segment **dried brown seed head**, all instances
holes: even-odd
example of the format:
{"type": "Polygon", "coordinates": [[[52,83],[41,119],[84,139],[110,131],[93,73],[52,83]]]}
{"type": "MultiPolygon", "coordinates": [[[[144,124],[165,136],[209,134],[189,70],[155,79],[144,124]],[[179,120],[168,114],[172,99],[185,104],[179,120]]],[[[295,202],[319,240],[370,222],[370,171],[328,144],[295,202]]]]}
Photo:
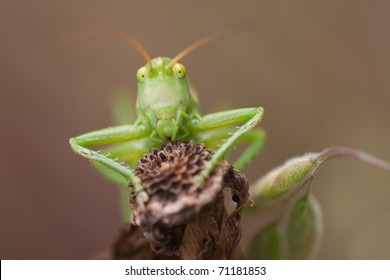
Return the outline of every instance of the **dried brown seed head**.
{"type": "Polygon", "coordinates": [[[159,149],[153,149],[140,160],[134,173],[141,179],[144,190],[140,193],[136,193],[131,186],[130,203],[133,213],[133,224],[143,229],[144,238],[149,242],[154,253],[159,255],[172,256],[184,256],[188,258],[229,258],[241,237],[240,216],[241,208],[248,196],[248,184],[245,177],[231,166],[228,162],[224,161],[217,166],[203,187],[194,191],[190,188],[195,184],[196,179],[213,155],[213,151],[205,148],[204,144],[196,144],[191,141],[187,143],[177,142],[167,143],[159,149]],[[228,188],[233,191],[237,205],[236,209],[228,218],[223,205],[222,188],[228,188]],[[186,242],[195,242],[198,253],[183,252],[183,247],[193,250],[194,246],[182,246],[183,237],[186,242]],[[185,237],[189,229],[197,231],[198,236],[194,238],[185,237]],[[217,242],[225,238],[225,249],[218,248],[217,242]],[[142,197],[143,205],[138,203],[140,197],[142,197]],[[225,222],[225,227],[221,224],[225,222]],[[221,233],[224,237],[220,238],[221,233]]]}

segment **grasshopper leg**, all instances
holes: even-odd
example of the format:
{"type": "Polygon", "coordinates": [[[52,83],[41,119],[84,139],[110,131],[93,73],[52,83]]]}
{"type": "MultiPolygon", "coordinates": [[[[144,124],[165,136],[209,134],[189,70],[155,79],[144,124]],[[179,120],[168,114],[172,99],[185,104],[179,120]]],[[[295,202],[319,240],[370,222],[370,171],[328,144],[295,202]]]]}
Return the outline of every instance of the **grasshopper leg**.
{"type": "Polygon", "coordinates": [[[106,145],[128,141],[142,138],[147,136],[150,132],[152,128],[139,124],[134,125],[125,125],[99,130],[81,135],[70,139],[70,144],[73,151],[78,154],[90,160],[100,163],[124,177],[124,179],[129,180],[133,183],[136,192],[142,191],[142,186],[140,180],[129,167],[127,167],[112,159],[89,148],[89,147],[94,146],[106,145]]]}
{"type": "MultiPolygon", "coordinates": [[[[212,159],[207,164],[199,176],[199,182],[195,186],[196,188],[201,186],[210,175],[214,169],[224,158],[227,154],[242,137],[258,125],[263,118],[264,114],[263,108],[259,107],[257,108],[249,108],[232,110],[206,115],[189,123],[190,129],[195,132],[200,133],[210,130],[243,124],[243,125],[236,130],[216,151],[212,159]]],[[[242,157],[238,161],[239,167],[244,167],[251,157],[262,145],[258,145],[244,153],[242,157]]],[[[254,139],[258,138],[259,136],[247,136],[249,141],[251,137],[254,139]]]]}
{"type": "MultiPolygon", "coordinates": [[[[102,149],[101,154],[109,154],[108,157],[118,162],[127,164],[131,168],[135,168],[139,159],[145,154],[152,148],[156,146],[154,141],[150,142],[147,138],[143,138],[139,140],[129,141],[123,143],[115,144],[106,148],[102,149]]],[[[122,218],[124,222],[128,222],[131,218],[131,210],[129,207],[129,193],[128,180],[121,175],[111,169],[105,165],[99,162],[93,161],[92,164],[95,169],[100,172],[103,176],[121,186],[120,190],[119,188],[120,196],[122,218]]]]}
{"type": "Polygon", "coordinates": [[[176,119],[174,129],[172,136],[172,139],[173,141],[176,140],[177,135],[179,128],[179,124],[182,123],[183,119],[187,118],[189,116],[183,110],[179,110],[179,113],[178,111],[176,119]]]}
{"type": "MultiPolygon", "coordinates": [[[[243,154],[240,155],[238,159],[234,162],[233,166],[239,170],[243,170],[257,154],[261,151],[265,144],[266,134],[264,130],[260,128],[256,128],[242,135],[237,142],[237,144],[246,143],[246,142],[250,144],[243,154]]],[[[214,149],[218,149],[222,144],[227,135],[233,135],[232,129],[223,128],[214,132],[205,134],[201,136],[200,142],[203,143],[208,147],[214,149]]]]}
{"type": "MultiPolygon", "coordinates": [[[[158,146],[160,142],[150,141],[147,137],[137,140],[129,141],[112,145],[103,149],[99,154],[108,155],[107,157],[114,160],[119,163],[125,164],[131,168],[135,168],[139,159],[141,159],[143,155],[149,152],[151,148],[158,146]]],[[[99,162],[94,161],[93,165],[102,175],[118,184],[124,188],[124,189],[128,190],[128,181],[122,176],[105,165],[99,162]]]]}

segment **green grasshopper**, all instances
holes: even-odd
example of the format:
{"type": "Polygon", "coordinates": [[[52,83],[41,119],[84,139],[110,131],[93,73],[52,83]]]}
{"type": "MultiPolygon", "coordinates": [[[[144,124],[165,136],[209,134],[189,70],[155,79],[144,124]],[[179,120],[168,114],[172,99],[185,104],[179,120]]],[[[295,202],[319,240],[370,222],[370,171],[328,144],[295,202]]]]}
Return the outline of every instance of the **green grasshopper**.
{"type": "MultiPolygon", "coordinates": [[[[195,42],[172,59],[164,57],[151,58],[139,42],[123,31],[99,26],[98,30],[108,33],[129,43],[145,58],[146,64],[137,71],[138,89],[136,105],[137,118],[133,124],[112,127],[87,133],[70,139],[71,148],[76,153],[90,160],[103,175],[119,184],[127,190],[130,181],[136,193],[141,194],[143,188],[140,180],[132,170],[143,155],[169,141],[187,141],[192,140],[197,143],[204,143],[206,147],[217,151],[205,168],[195,181],[194,189],[201,188],[214,169],[227,155],[236,144],[249,143],[247,148],[234,163],[234,167],[240,170],[244,169],[248,164],[263,148],[265,140],[265,132],[257,127],[264,117],[263,107],[245,108],[220,112],[201,116],[196,92],[190,84],[185,67],[178,62],[189,53],[222,33],[214,33],[195,42]],[[91,147],[111,145],[102,151],[91,147]]],[[[361,152],[345,148],[332,148],[320,153],[314,153],[290,160],[280,167],[270,172],[252,186],[251,191],[256,205],[245,213],[248,219],[256,225],[260,219],[266,221],[256,229],[256,233],[251,237],[247,256],[254,259],[263,258],[279,259],[294,258],[311,258],[315,256],[321,234],[321,218],[320,209],[310,192],[310,183],[321,165],[330,158],[337,156],[351,156],[390,171],[390,165],[361,152]]],[[[144,201],[143,195],[137,195],[137,201],[141,206],[144,201]]]]}
{"type": "MultiPolygon", "coordinates": [[[[199,40],[185,49],[174,58],[159,57],[152,59],[138,41],[121,31],[98,27],[102,31],[106,31],[132,44],[142,55],[148,63],[137,71],[138,89],[136,106],[137,118],[134,124],[112,127],[87,133],[70,139],[71,148],[76,153],[96,163],[96,167],[105,175],[123,186],[127,186],[129,180],[138,194],[143,189],[140,179],[135,175],[132,169],[122,164],[126,163],[134,167],[142,155],[159,146],[170,141],[180,141],[184,142],[192,140],[198,143],[204,143],[207,148],[217,150],[205,168],[195,181],[194,189],[201,188],[214,169],[237,143],[250,142],[249,146],[233,165],[238,169],[243,169],[260,150],[263,146],[265,137],[264,131],[255,127],[263,120],[264,112],[262,107],[236,109],[200,116],[198,98],[187,77],[186,68],[178,62],[190,52],[201,45],[221,34],[221,32],[216,33],[199,40]],[[111,154],[105,155],[92,149],[93,146],[109,145],[123,143],[111,149],[111,154]],[[237,129],[228,129],[240,125],[237,129]]],[[[137,196],[138,202],[142,204],[143,196],[137,196]]]]}

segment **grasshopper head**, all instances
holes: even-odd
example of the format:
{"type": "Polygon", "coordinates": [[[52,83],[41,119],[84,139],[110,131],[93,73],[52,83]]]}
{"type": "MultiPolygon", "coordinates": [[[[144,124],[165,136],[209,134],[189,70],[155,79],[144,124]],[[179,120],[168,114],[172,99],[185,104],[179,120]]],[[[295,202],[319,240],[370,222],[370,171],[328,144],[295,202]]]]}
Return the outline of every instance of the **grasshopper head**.
{"type": "Polygon", "coordinates": [[[137,103],[138,109],[154,127],[158,135],[162,138],[172,138],[174,132],[181,124],[176,122],[180,110],[185,112],[191,100],[191,93],[189,83],[186,74],[186,69],[182,64],[176,63],[171,66],[170,64],[172,60],[168,58],[159,57],[154,59],[149,63],[142,67],[137,71],[138,87],[138,92],[137,103]]]}
{"type": "Polygon", "coordinates": [[[220,36],[230,29],[218,31],[201,38],[191,44],[173,58],[174,59],[159,57],[152,59],[140,42],[125,31],[115,28],[98,25],[98,30],[120,39],[133,47],[145,60],[148,63],[137,71],[138,86],[137,109],[140,117],[146,120],[155,130],[162,139],[169,139],[174,140],[177,132],[180,128],[182,121],[177,121],[180,112],[187,113],[186,111],[197,107],[195,95],[191,90],[186,74],[186,70],[184,66],[178,62],[194,50],[220,36]]]}

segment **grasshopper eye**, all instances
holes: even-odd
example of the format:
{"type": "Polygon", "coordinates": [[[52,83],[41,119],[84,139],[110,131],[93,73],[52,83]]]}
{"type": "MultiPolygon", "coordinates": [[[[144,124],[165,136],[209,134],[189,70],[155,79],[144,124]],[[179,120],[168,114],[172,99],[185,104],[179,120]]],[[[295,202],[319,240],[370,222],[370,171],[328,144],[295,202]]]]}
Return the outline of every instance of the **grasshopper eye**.
{"type": "Polygon", "coordinates": [[[173,67],[175,73],[177,77],[182,78],[184,77],[186,73],[186,69],[185,68],[182,64],[178,63],[176,63],[173,67]]]}
{"type": "Polygon", "coordinates": [[[137,72],[136,76],[138,81],[143,82],[146,78],[147,71],[146,67],[141,67],[137,72]]]}

